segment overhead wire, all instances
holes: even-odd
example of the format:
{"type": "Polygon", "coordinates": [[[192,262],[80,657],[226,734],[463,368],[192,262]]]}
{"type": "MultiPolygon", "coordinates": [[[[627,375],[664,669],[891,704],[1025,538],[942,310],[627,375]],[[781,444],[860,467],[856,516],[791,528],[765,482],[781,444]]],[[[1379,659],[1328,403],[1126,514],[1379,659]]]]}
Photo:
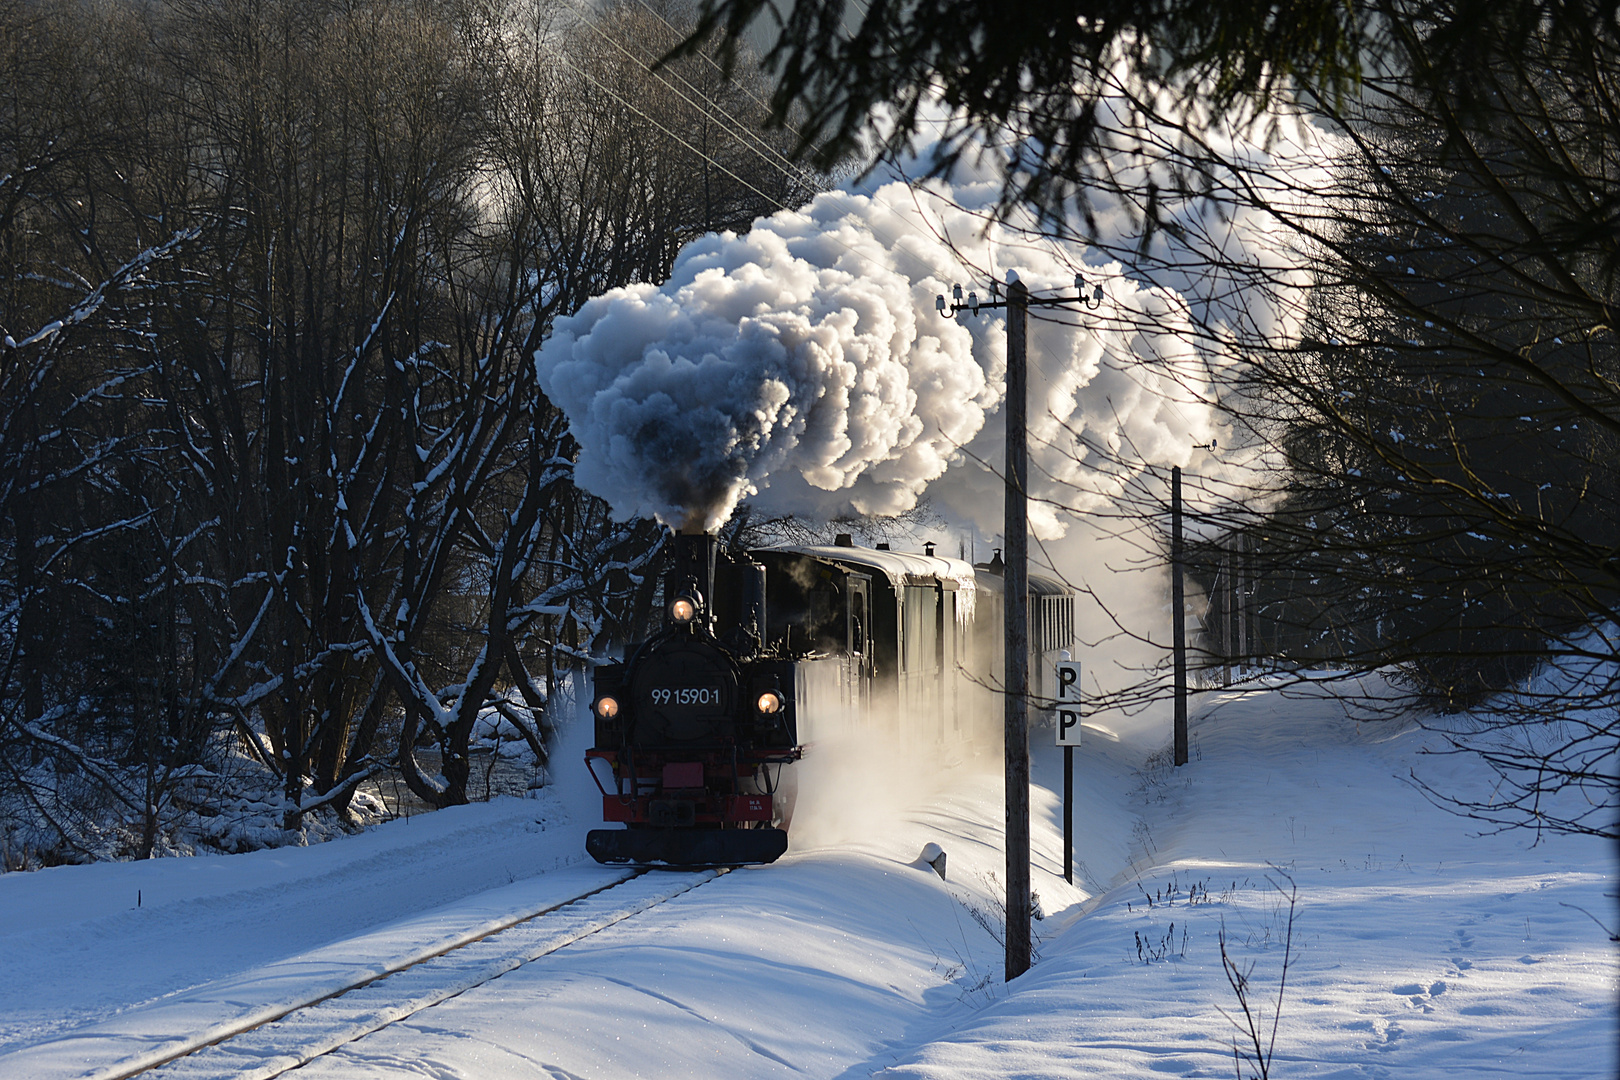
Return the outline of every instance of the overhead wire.
{"type": "MultiPolygon", "coordinates": [[[[625,44],[606,32],[596,20],[581,12],[582,19],[589,28],[662,85],[708,118],[723,117],[726,122],[721,125],[764,161],[788,177],[813,187],[820,179],[793,161],[721,105],[706,98],[698,88],[672,67],[658,69],[644,57],[632,53],[625,44]],[[665,78],[665,73],[681,82],[691,94],[682,93],[665,78]]],[[[679,32],[643,0],[638,1],[673,33],[679,32]]],[[[752,98],[752,93],[738,82],[737,87],[752,98]]],[[[713,59],[704,55],[705,60],[714,65],[713,59]]]]}
{"type": "MultiPolygon", "coordinates": [[[[668,136],[701,160],[713,166],[777,209],[790,209],[785,203],[742,178],[717,159],[699,148],[637,106],[617,91],[601,82],[594,74],[579,65],[562,49],[554,46],[552,50],[555,57],[578,75],[668,136]]],[[[590,12],[581,8],[571,0],[566,0],[579,15],[581,23],[619,50],[667,89],[689,105],[693,105],[706,117],[711,117],[707,109],[659,76],[645,60],[630,53],[626,47],[602,30],[590,12]]],[[[792,175],[752,145],[744,143],[745,147],[767,164],[791,177],[792,175]]],[[[740,123],[723,110],[718,110],[741,128],[740,123]]]]}
{"type": "MultiPolygon", "coordinates": [[[[652,62],[606,32],[591,14],[569,0],[585,25],[664,88],[707,119],[713,120],[764,164],[791,180],[813,189],[820,180],[751,130],[751,125],[707,97],[684,76],[671,70],[667,78],[652,62]]],[[[739,175],[707,151],[701,149],[582,67],[559,49],[558,59],[580,76],[683,147],[778,210],[798,210],[739,175]]],[[[987,273],[964,254],[943,226],[936,227],[918,198],[914,184],[897,168],[900,177],[908,182],[918,214],[928,229],[902,215],[901,223],[908,232],[941,243],[969,273],[987,273]]],[[[1036,246],[1047,246],[1058,260],[1073,269],[1076,265],[1069,251],[1050,233],[1010,224],[946,199],[955,209],[984,221],[986,229],[994,225],[1013,228],[1019,235],[1035,238],[1036,246]]],[[[906,247],[869,219],[865,224],[871,235],[891,252],[910,259],[931,277],[939,268],[906,247]]],[[[817,192],[817,196],[854,210],[847,192],[835,190],[817,192]]],[[[872,263],[871,256],[831,234],[824,237],[862,261],[872,263]]],[[[1179,418],[1189,432],[1193,422],[1174,399],[1164,398],[1162,403],[1179,418]]],[[[1037,321],[1083,330],[1084,324],[1030,312],[1037,321]]],[[[645,0],[637,2],[674,35],[680,32],[645,0]]],[[[1057,381],[1045,360],[1037,359],[1037,366],[1048,382],[1057,381]]],[[[770,107],[745,86],[739,89],[767,113],[770,107]]],[[[702,60],[720,71],[715,59],[700,53],[702,60]]],[[[783,126],[796,135],[801,134],[789,124],[783,126]]],[[[1223,472],[1230,474],[1230,467],[1223,461],[1223,472]]]]}
{"type": "MultiPolygon", "coordinates": [[[[601,28],[589,12],[579,7],[575,0],[568,0],[584,24],[612,45],[649,75],[687,104],[707,116],[710,109],[723,116],[739,131],[748,132],[749,125],[720,106],[701,97],[694,99],[693,94],[702,95],[690,82],[679,76],[692,94],[685,93],[662,77],[648,58],[636,54],[601,28]]],[[[637,108],[587,73],[579,69],[568,57],[560,57],[574,70],[663,131],[701,159],[715,166],[780,210],[794,210],[799,208],[788,206],[743,180],[712,157],[695,147],[672,131],[637,108]]],[[[815,179],[775,148],[749,131],[748,137],[755,140],[779,160],[774,162],[768,154],[749,144],[745,144],[765,164],[782,172],[785,177],[803,182],[815,179]]],[[[867,227],[874,237],[888,249],[910,258],[921,269],[932,277],[937,268],[906,248],[874,223],[867,221],[867,227]]],[[[985,273],[984,269],[974,265],[949,238],[932,229],[925,233],[914,223],[903,221],[905,228],[919,236],[936,240],[945,244],[962,267],[970,273],[985,273]]],[[[833,189],[816,193],[820,197],[827,198],[852,210],[848,193],[833,189]]],[[[637,1],[675,35],[680,32],[662,16],[648,5],[647,0],[637,1]]],[[[834,237],[833,241],[864,261],[871,262],[870,258],[834,237]]],[[[768,114],[769,106],[745,89],[745,92],[768,114]]],[[[719,70],[718,64],[710,57],[704,56],[705,61],[719,70]]],[[[951,200],[945,200],[965,212],[972,213],[951,200]]],[[[874,195],[872,202],[879,202],[874,195]]],[[[909,182],[902,172],[901,177],[909,182]]]]}
{"type": "MultiPolygon", "coordinates": [[[[670,31],[671,35],[679,39],[682,34],[663,14],[652,7],[648,0],[637,0],[637,2],[670,31]]],[[[747,85],[737,82],[737,88],[759,106],[764,114],[769,117],[772,111],[768,103],[759,98],[747,85]]],[[[802,170],[797,164],[761,139],[760,141],[770,149],[788,167],[799,170],[807,176],[811,175],[808,170],[802,170]]],[[[725,72],[719,63],[706,53],[700,51],[696,54],[724,78],[725,72]]],[[[803,141],[803,135],[784,118],[782,127],[803,141]]],[[[746,126],[734,117],[727,116],[746,131],[746,126]]],[[[690,83],[682,77],[682,81],[690,87],[690,83]]]]}
{"type": "MultiPolygon", "coordinates": [[[[705,118],[725,118],[724,126],[767,165],[780,171],[786,178],[814,187],[820,178],[804,169],[752,130],[750,125],[715,102],[709,101],[691,82],[674,70],[665,68],[691,92],[684,92],[669,82],[648,58],[635,54],[622,42],[609,35],[589,13],[572,0],[568,0],[585,25],[687,104],[697,109],[705,118]]],[[[935,192],[936,197],[942,198],[958,210],[983,221],[986,228],[996,225],[1012,228],[1019,235],[1032,238],[1072,270],[1076,265],[1068,251],[1047,231],[1011,224],[980,211],[971,210],[935,192]]],[[[630,105],[623,102],[701,158],[735,178],[778,209],[794,209],[741,180],[713,158],[630,105]]],[[[929,236],[947,246],[964,269],[982,274],[994,272],[975,265],[949,237],[932,228],[926,233],[908,221],[907,229],[920,236],[929,236]]],[[[646,0],[636,2],[678,39],[680,31],[646,0]]],[[[740,82],[737,87],[768,115],[771,107],[740,82]]],[[[874,236],[892,249],[898,247],[893,237],[887,236],[876,226],[868,224],[874,236]]],[[[699,51],[701,60],[723,74],[723,69],[712,57],[699,51]]],[[[842,192],[831,190],[817,193],[841,202],[845,198],[842,192]]],[[[896,166],[897,175],[914,188],[915,182],[896,166]]],[[[784,128],[802,139],[802,133],[784,120],[784,128]]],[[[847,34],[854,33],[841,13],[840,20],[847,34]]],[[[926,117],[918,118],[943,125],[948,121],[926,117]]],[[[931,271],[935,268],[916,258],[925,270],[931,271]]],[[[598,86],[602,85],[586,73],[580,72],[598,86]]],[[[1080,329],[1081,324],[1063,323],[1080,329]]],[[[1032,318],[1044,318],[1031,311],[1032,318]]]]}

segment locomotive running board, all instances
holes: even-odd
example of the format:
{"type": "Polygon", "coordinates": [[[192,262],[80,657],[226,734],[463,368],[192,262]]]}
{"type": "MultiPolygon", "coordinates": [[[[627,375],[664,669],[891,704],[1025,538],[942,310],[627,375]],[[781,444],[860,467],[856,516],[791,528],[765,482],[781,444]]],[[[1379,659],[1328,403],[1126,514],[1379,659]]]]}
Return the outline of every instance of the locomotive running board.
{"type": "Polygon", "coordinates": [[[722,866],[773,862],[787,850],[787,834],[783,829],[603,829],[587,832],[586,849],[596,861],[606,864],[636,863],[645,864],[659,863],[682,866],[722,866]]]}

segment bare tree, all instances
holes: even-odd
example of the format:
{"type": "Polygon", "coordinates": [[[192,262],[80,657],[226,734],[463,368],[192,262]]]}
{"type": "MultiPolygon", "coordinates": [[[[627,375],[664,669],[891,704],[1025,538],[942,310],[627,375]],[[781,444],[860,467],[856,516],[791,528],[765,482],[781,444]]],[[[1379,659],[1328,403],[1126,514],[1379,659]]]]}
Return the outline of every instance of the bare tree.
{"type": "Polygon", "coordinates": [[[664,275],[680,246],[709,227],[739,227],[805,189],[806,175],[774,159],[741,110],[742,94],[699,57],[681,81],[649,69],[673,26],[638,5],[583,23],[568,5],[474,0],[438,7],[405,1],[109,4],[78,15],[19,0],[0,5],[0,48],[14,61],[0,115],[0,453],[0,558],[6,569],[0,602],[0,763],[12,781],[0,801],[56,836],[58,854],[108,850],[92,837],[113,818],[128,854],[149,855],[177,820],[198,824],[246,784],[276,784],[284,829],[300,829],[311,810],[345,810],[359,783],[396,765],[419,796],[438,806],[466,801],[474,725],[492,707],[504,710],[544,761],[547,706],[561,671],[638,632],[652,604],[662,532],[652,522],[612,522],[603,503],[574,489],[567,426],[539,391],[531,357],[556,317],[615,284],[664,275]]]}
{"type": "MultiPolygon", "coordinates": [[[[1481,754],[1501,781],[1488,801],[1424,787],[1437,801],[1493,824],[1615,836],[1619,830],[1616,619],[1620,590],[1620,492],[1612,465],[1620,429],[1620,357],[1614,331],[1620,251],[1615,245],[1620,38],[1608,27],[1570,29],[1553,23],[1491,40],[1465,80],[1421,48],[1421,34],[1398,19],[1390,24],[1401,51],[1350,100],[1301,94],[1294,120],[1334,133],[1326,173],[1311,191],[1295,189],[1242,154],[1224,151],[1180,118],[1137,98],[1138,116],[1175,134],[1162,143],[1164,184],[1113,185],[1148,227],[1132,259],[1149,274],[1175,272],[1167,251],[1256,293],[1287,291],[1289,272],[1309,273],[1296,336],[1268,333],[1226,312],[1191,310],[1194,337],[1235,360],[1235,377],[1215,385],[1189,370],[1176,379],[1223,410],[1236,434],[1234,449],[1278,466],[1247,499],[1223,489],[1214,452],[1193,469],[1195,543],[1187,557],[1214,603],[1210,624],[1235,630],[1204,639],[1211,665],[1256,655],[1286,667],[1326,663],[1347,674],[1392,666],[1454,751],[1481,754]],[[1262,213],[1288,230],[1291,262],[1263,267],[1227,256],[1215,235],[1196,235],[1199,201],[1262,213]],[[1240,646],[1242,619],[1253,619],[1258,640],[1240,646]]],[[[1162,521],[1160,497],[1142,487],[1139,509],[1162,521]]]]}

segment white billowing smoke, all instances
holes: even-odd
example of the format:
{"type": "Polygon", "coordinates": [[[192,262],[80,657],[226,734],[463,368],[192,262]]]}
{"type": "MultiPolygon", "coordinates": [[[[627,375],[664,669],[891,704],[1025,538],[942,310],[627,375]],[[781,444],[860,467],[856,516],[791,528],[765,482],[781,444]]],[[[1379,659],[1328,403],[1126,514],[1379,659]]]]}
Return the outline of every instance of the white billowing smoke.
{"type": "Polygon", "coordinates": [[[542,387],[567,416],[581,448],[576,481],[608,500],[618,514],[653,516],[671,526],[718,527],[745,496],[764,506],[825,516],[849,513],[887,515],[907,510],[979,431],[1000,398],[1004,353],[984,331],[937,316],[933,298],[961,273],[938,228],[969,238],[980,226],[967,212],[895,183],[869,196],[828,192],[803,209],[762,218],[747,235],[709,235],[686,247],[664,285],[629,285],[597,298],[560,323],[537,357],[542,387]]]}
{"type": "MultiPolygon", "coordinates": [[[[951,320],[935,311],[935,297],[982,268],[998,277],[1011,269],[1034,293],[1071,292],[1077,268],[1108,297],[1099,311],[1051,310],[1066,325],[1032,320],[1030,412],[1036,494],[1070,507],[1113,496],[1124,481],[1120,460],[1185,465],[1194,447],[1222,434],[1209,383],[1222,361],[1203,322],[1213,303],[1235,308],[1240,319],[1272,327],[1290,318],[1289,301],[1274,288],[1250,294],[1227,283],[1205,297],[1180,248],[1154,258],[1164,273],[1127,272],[1101,253],[1119,249],[1135,226],[1124,213],[1098,218],[1103,235],[1091,247],[1036,238],[1030,231],[985,223],[999,188],[993,183],[915,185],[896,180],[855,192],[826,192],[805,207],[760,219],[746,235],[711,233],[681,251],[668,282],[618,287],[560,321],[536,358],[542,388],[565,413],[581,450],[575,478],[622,516],[652,516],[674,527],[717,528],[744,498],[762,509],[826,518],[904,512],[949,471],[963,473],[935,488],[935,502],[999,531],[999,500],[979,498],[997,483],[984,469],[950,470],[953,463],[1000,461],[1001,424],[987,424],[1004,392],[1005,324],[998,311],[951,320]],[[1192,294],[1186,298],[1153,278],[1168,278],[1192,294]]],[[[1065,527],[1050,505],[1037,501],[1031,513],[1037,536],[1059,536],[1065,527]]],[[[1225,234],[1241,236],[1244,223],[1225,220],[1225,234]]]]}

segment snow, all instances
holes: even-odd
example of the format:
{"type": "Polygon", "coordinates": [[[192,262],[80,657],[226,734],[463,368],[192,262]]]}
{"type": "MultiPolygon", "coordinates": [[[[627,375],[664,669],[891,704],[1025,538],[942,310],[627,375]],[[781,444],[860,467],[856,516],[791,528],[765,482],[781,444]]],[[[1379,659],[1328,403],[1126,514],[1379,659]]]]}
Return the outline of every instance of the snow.
{"type": "MultiPolygon", "coordinates": [[[[393,822],[360,836],[306,848],[283,848],[242,855],[67,866],[0,878],[0,1053],[154,1001],[214,995],[219,986],[255,971],[270,977],[279,963],[331,962],[331,979],[349,969],[332,957],[352,954],[360,964],[367,956],[351,940],[392,928],[401,954],[440,942],[460,920],[489,922],[521,900],[490,892],[520,879],[549,890],[613,876],[598,866],[582,878],[583,852],[544,832],[543,805],[523,800],[506,799],[393,822]]],[[[0,1075],[11,1075],[2,1056],[0,1075]]]]}
{"type": "MultiPolygon", "coordinates": [[[[1061,759],[1048,728],[1034,732],[1034,886],[1043,909],[1036,966],[1006,987],[996,940],[1001,802],[998,761],[980,756],[911,784],[904,800],[802,797],[790,853],[775,865],[735,871],[327,1055],[299,1071],[316,1077],[868,1077],[1232,1076],[1235,1000],[1221,963],[1220,938],[1249,981],[1268,1034],[1288,929],[1287,889],[1297,889],[1289,967],[1276,1038],[1273,1074],[1294,1077],[1615,1077],[1617,952],[1595,920],[1615,925],[1613,849],[1602,840],[1493,834],[1431,805],[1405,776],[1471,795],[1490,775],[1473,757],[1420,755],[1439,740],[1411,723],[1362,721],[1324,685],[1204,694],[1195,703],[1191,762],[1183,768],[1092,726],[1076,756],[1076,884],[1061,880],[1061,759]],[[930,842],[947,854],[944,880],[923,857],[930,842]]],[[[91,1076],[164,1040],[254,1014],[427,952],[533,908],[624,875],[582,859],[582,837],[599,803],[578,759],[582,724],[558,756],[559,784],[532,800],[507,799],[400,820],[318,846],[235,855],[70,867],[0,876],[0,1079],[91,1076]]],[[[1375,679],[1348,688],[1386,694],[1375,679]]]]}
{"type": "Polygon", "coordinates": [[[1616,959],[1614,946],[1579,907],[1613,924],[1614,852],[1602,841],[1554,837],[1536,845],[1522,832],[1481,838],[1463,821],[1435,808],[1401,779],[1411,767],[1458,790],[1480,781],[1479,765],[1469,758],[1415,759],[1425,733],[1387,723],[1356,722],[1320,687],[1289,694],[1217,695],[1194,730],[1194,759],[1185,770],[1147,769],[1140,841],[1146,853],[1012,993],[942,1039],[902,1055],[885,1077],[944,1077],[1134,1075],[1231,1076],[1233,1027],[1218,1010],[1236,1011],[1218,956],[1223,923],[1231,951],[1265,997],[1275,994],[1288,912],[1269,882],[1298,886],[1295,943],[1276,1046],[1277,1075],[1322,1077],[1616,1076],[1616,959]],[[1133,939],[1159,943],[1175,923],[1173,955],[1152,964],[1139,961],[1133,939]],[[1167,892],[1173,882],[1179,897],[1147,907],[1145,893],[1167,892]],[[1185,894],[1197,884],[1212,901],[1189,905],[1185,894]]]}

